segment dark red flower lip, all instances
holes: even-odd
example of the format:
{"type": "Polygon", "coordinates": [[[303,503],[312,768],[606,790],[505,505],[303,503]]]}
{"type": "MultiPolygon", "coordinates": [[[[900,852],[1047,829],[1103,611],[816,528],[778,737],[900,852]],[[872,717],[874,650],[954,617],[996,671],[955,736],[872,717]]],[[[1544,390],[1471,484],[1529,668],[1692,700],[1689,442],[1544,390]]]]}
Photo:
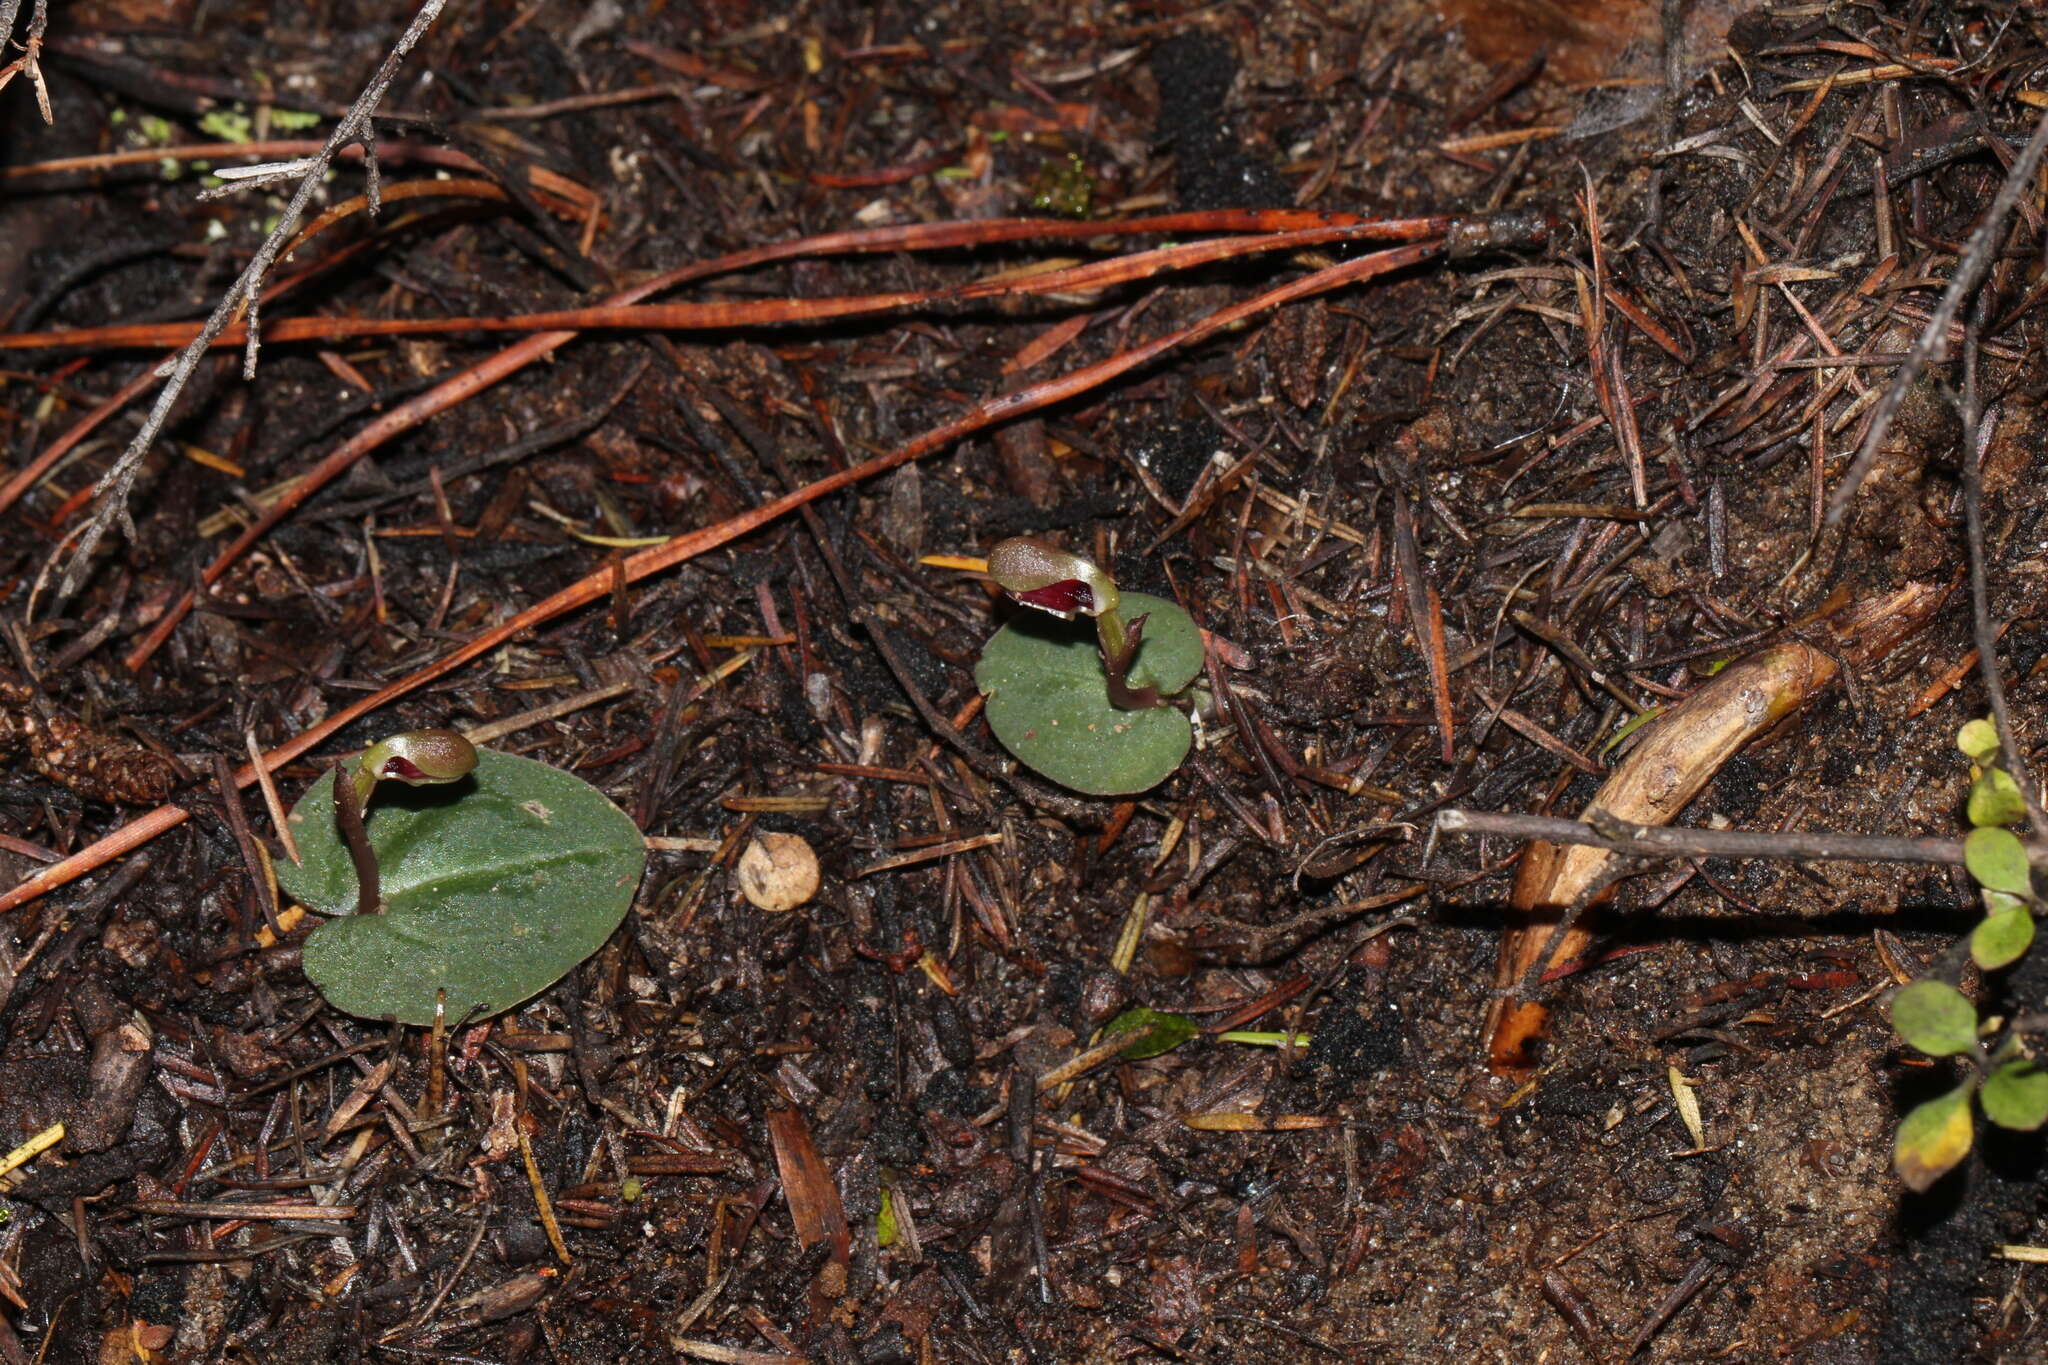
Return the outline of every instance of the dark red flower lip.
{"type": "Polygon", "coordinates": [[[386,760],[379,775],[410,783],[418,783],[426,780],[427,775],[420,767],[404,757],[393,755],[386,760]]]}
{"type": "Polygon", "coordinates": [[[1011,594],[1022,603],[1066,617],[1092,609],[1093,595],[1087,583],[1079,579],[1066,579],[1037,588],[1011,594]]]}

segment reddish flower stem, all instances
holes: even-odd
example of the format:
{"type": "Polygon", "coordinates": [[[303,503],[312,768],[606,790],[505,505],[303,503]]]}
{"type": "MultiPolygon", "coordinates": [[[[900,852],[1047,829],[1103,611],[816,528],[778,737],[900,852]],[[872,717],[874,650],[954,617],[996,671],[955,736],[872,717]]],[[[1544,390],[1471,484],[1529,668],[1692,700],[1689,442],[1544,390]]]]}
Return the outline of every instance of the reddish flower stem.
{"type": "Polygon", "coordinates": [[[1141,710],[1166,705],[1158,690],[1152,687],[1131,687],[1127,675],[1139,647],[1146,616],[1141,615],[1125,626],[1115,610],[1111,609],[1095,617],[1111,703],[1120,710],[1141,710]]]}

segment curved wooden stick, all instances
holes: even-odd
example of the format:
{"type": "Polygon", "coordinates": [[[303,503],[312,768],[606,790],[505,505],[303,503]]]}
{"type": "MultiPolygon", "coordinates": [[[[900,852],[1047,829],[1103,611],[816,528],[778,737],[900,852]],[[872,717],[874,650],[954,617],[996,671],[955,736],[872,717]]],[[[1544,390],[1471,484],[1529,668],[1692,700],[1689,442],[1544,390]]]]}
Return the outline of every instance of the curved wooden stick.
{"type": "MultiPolygon", "coordinates": [[[[1841,669],[1835,654],[1795,641],[1771,646],[1725,668],[1656,722],[1595,795],[1582,819],[1599,812],[1630,825],[1657,826],[1673,820],[1736,752],[1821,693],[1841,669]]],[[[1494,985],[1482,1032],[1488,1065],[1497,1074],[1524,1078],[1535,1069],[1535,1049],[1548,1030],[1548,1005],[1521,996],[1522,984],[1535,973],[1572,960],[1590,944],[1593,933],[1575,922],[1577,915],[1609,894],[1616,877],[1611,850],[1582,844],[1562,846],[1538,838],[1525,846],[1510,897],[1516,913],[1498,949],[1494,985]]],[[[1859,603],[1818,632],[1855,665],[1881,658],[1931,617],[1946,593],[1917,582],[1887,596],[1859,603]]]]}

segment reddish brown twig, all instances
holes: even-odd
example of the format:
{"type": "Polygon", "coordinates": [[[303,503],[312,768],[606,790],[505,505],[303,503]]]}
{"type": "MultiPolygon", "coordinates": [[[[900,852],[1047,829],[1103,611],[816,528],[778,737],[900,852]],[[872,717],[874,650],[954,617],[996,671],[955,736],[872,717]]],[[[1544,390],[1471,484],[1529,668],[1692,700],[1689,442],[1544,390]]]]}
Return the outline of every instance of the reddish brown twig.
{"type": "MultiPolygon", "coordinates": [[[[1268,308],[1411,264],[1435,253],[1442,243],[1434,241],[1390,249],[1321,272],[1218,312],[1191,326],[1054,380],[1002,395],[927,435],[944,444],[961,435],[1086,390],[1177,347],[1268,308]]],[[[202,572],[202,582],[209,587],[249,548],[308,497],[386,441],[496,383],[577,336],[575,331],[554,329],[528,337],[390,411],[334,451],[300,478],[202,572]]],[[[629,304],[699,275],[718,272],[722,264],[763,259],[765,248],[673,270],[613,297],[612,306],[629,304]]],[[[196,593],[186,592],[124,661],[131,670],[140,668],[196,604],[196,593]]],[[[862,466],[878,473],[937,448],[914,441],[899,451],[862,466]]],[[[1390,231],[1389,223],[1373,223],[1373,231],[1390,231]]],[[[1010,224],[1037,223],[1041,220],[1010,220],[1010,224]]],[[[1051,223],[1058,230],[1074,225],[1051,223]]]]}
{"type": "Polygon", "coordinates": [[[40,480],[56,462],[130,402],[160,381],[153,367],[146,367],[110,396],[101,402],[36,456],[0,488],[0,511],[4,511],[40,480]]]}
{"type": "MultiPolygon", "coordinates": [[[[1294,228],[1160,248],[1036,275],[1004,275],[943,289],[835,297],[643,304],[636,301],[685,279],[682,271],[622,293],[609,303],[586,308],[498,317],[411,318],[309,317],[281,319],[263,325],[265,343],[483,331],[533,332],[590,329],[719,330],[777,324],[809,323],[990,298],[1096,290],[1247,255],[1364,240],[1410,239],[1441,233],[1446,219],[1368,220],[1294,228]]],[[[0,335],[0,349],[177,347],[189,343],[201,329],[195,322],[121,325],[0,335]]],[[[246,328],[238,323],[222,328],[210,341],[215,347],[243,344],[246,328]]],[[[296,238],[295,246],[335,220],[325,215],[296,238]]],[[[496,189],[487,182],[465,182],[482,194],[496,189]]],[[[713,270],[692,266],[686,278],[699,278],[713,270]]]]}
{"type": "MultiPolygon", "coordinates": [[[[0,180],[110,170],[132,165],[156,165],[166,160],[205,160],[212,163],[283,160],[316,154],[325,145],[322,141],[293,139],[235,143],[183,144],[169,147],[106,153],[50,160],[0,169],[0,180]]],[[[474,173],[486,169],[476,160],[450,148],[417,142],[380,140],[376,149],[380,162],[415,162],[474,173]]],[[[579,214],[588,213],[599,197],[576,181],[540,167],[526,167],[527,180],[534,190],[551,193],[576,204],[579,214]]],[[[356,146],[342,149],[335,159],[342,161],[361,161],[364,149],[356,146]]]]}

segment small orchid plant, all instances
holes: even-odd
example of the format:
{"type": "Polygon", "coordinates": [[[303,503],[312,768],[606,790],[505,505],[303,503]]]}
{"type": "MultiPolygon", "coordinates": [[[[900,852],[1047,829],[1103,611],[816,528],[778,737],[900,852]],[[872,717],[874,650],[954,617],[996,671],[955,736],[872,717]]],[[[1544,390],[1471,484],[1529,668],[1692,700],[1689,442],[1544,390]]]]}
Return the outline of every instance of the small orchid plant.
{"type": "Polygon", "coordinates": [[[477,747],[455,730],[429,729],[395,735],[370,747],[354,765],[338,764],[307,791],[287,818],[296,833],[300,862],[276,864],[281,889],[328,919],[313,929],[300,950],[304,972],[331,1004],[352,1014],[419,1025],[508,1009],[549,986],[605,942],[631,906],[644,870],[647,852],[639,828],[600,791],[576,776],[535,760],[477,747]],[[371,803],[385,782],[439,790],[371,803]]]}
{"type": "Polygon", "coordinates": [[[1203,642],[1191,617],[1174,602],[1140,593],[1122,593],[1109,574],[1089,559],[1030,537],[1002,541],[988,554],[988,573],[1014,600],[1056,619],[1026,615],[992,636],[976,670],[977,685],[988,696],[987,719],[1000,742],[1026,764],[1069,787],[1096,795],[1124,795],[1149,789],[1180,765],[1192,744],[1192,725],[1174,701],[1187,691],[1203,667],[1203,642]],[[1093,618],[1093,637],[1060,626],[1081,616],[1093,618]]]}

